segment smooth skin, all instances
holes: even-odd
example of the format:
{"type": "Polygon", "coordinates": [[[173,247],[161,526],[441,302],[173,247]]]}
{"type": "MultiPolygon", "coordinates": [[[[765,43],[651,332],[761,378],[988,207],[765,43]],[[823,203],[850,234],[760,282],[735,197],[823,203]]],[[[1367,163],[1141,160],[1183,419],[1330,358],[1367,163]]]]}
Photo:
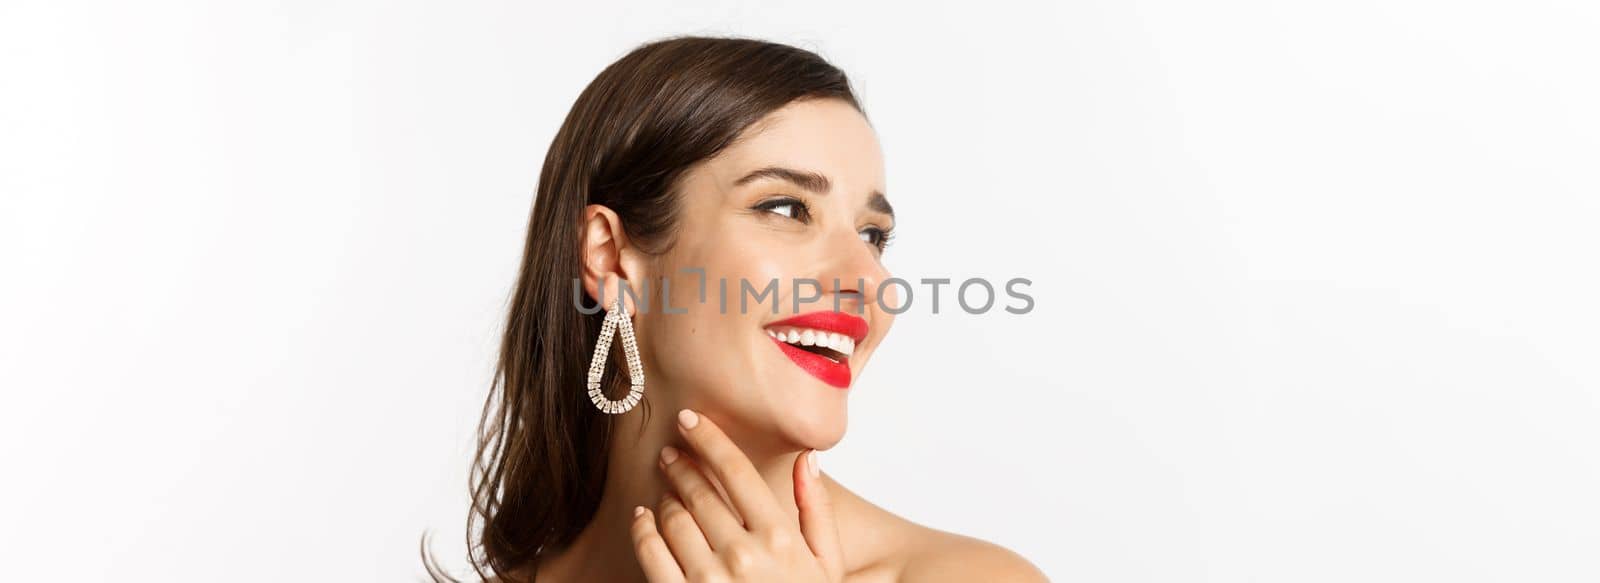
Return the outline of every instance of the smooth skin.
{"type": "Polygon", "coordinates": [[[820,479],[814,450],[797,456],[793,474],[798,520],[790,520],[747,457],[714,423],[685,408],[677,415],[681,434],[705,463],[699,463],[670,446],[663,448],[660,467],[669,477],[672,492],[663,494],[656,513],[642,506],[636,507],[631,532],[638,559],[649,580],[655,583],[683,583],[689,581],[789,581],[836,582],[844,579],[844,562],[833,514],[820,479]],[[728,498],[712,483],[713,478],[723,485],[728,498]]]}
{"type": "MultiPolygon", "coordinates": [[[[647,310],[625,295],[646,373],[645,401],[616,420],[602,498],[592,520],[567,547],[547,550],[538,564],[537,583],[598,582],[1041,582],[1046,578],[1024,558],[991,543],[918,525],[865,501],[821,472],[816,452],[838,444],[846,427],[848,391],[829,386],[791,363],[766,333],[766,326],[799,313],[831,309],[835,303],[868,321],[869,331],[848,361],[857,379],[894,320],[870,295],[889,274],[883,263],[882,233],[892,229],[894,218],[874,195],[886,194],[881,150],[874,131],[860,113],[841,100],[817,99],[794,102],[762,119],[719,155],[690,168],[680,179],[680,206],[670,250],[652,255],[629,241],[615,213],[599,204],[587,207],[582,225],[583,283],[591,297],[620,293],[621,280],[637,291],[643,282],[669,280],[668,314],[657,298],[647,310]],[[758,287],[773,277],[782,282],[776,298],[740,310],[738,281],[748,280],[758,287]],[[795,277],[830,283],[819,302],[794,307],[795,277]],[[825,178],[823,183],[766,175],[745,179],[762,168],[785,168],[825,178]],[[717,280],[731,281],[728,308],[719,307],[717,280]],[[686,268],[705,269],[707,301],[699,301],[701,275],[686,268]],[[868,290],[865,301],[848,293],[868,290]]],[[[899,299],[890,292],[882,300],[893,308],[899,299]]]]}

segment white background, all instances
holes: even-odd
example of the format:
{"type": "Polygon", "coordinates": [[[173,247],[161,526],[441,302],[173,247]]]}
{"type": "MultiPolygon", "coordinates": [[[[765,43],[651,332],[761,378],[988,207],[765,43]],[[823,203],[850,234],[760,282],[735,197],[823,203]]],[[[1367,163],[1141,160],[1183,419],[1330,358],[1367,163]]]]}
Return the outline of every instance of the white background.
{"type": "Polygon", "coordinates": [[[839,481],[910,520],[999,542],[1033,560],[1055,581],[1594,581],[1600,578],[1600,261],[1600,35],[1592,2],[1070,2],[1054,8],[1021,4],[688,3],[539,7],[518,2],[6,2],[0,7],[0,544],[6,580],[416,580],[418,536],[431,528],[438,552],[459,567],[470,448],[544,150],[574,97],[600,69],[636,44],[670,33],[743,34],[816,49],[852,75],[885,147],[901,231],[887,258],[900,277],[1031,277],[1037,309],[1029,315],[904,314],[857,389],[847,439],[822,459],[839,481]]]}

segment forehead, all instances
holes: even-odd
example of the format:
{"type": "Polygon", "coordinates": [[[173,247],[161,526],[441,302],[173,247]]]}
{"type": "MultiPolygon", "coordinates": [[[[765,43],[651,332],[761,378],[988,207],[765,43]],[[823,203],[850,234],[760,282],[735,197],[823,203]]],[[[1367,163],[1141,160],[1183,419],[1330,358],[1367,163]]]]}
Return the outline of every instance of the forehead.
{"type": "Polygon", "coordinates": [[[881,149],[876,134],[861,113],[844,101],[835,99],[811,99],[794,102],[769,114],[746,130],[740,138],[701,168],[703,175],[721,185],[729,185],[753,169],[771,166],[780,166],[824,174],[833,181],[835,191],[844,190],[857,194],[884,190],[884,173],[881,149]]]}

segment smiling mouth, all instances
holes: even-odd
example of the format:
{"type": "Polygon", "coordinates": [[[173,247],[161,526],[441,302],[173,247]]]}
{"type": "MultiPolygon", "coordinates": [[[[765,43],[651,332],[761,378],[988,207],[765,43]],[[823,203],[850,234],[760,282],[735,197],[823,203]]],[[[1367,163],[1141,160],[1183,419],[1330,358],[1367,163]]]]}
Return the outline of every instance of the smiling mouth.
{"type": "Polygon", "coordinates": [[[855,341],[841,334],[806,328],[790,327],[775,327],[767,329],[768,336],[804,351],[812,353],[835,362],[845,362],[854,351],[855,341]]]}
{"type": "Polygon", "coordinates": [[[765,332],[789,359],[800,368],[826,384],[841,389],[848,389],[853,377],[849,361],[857,346],[867,336],[867,322],[862,318],[840,312],[813,312],[768,325],[765,332]]]}

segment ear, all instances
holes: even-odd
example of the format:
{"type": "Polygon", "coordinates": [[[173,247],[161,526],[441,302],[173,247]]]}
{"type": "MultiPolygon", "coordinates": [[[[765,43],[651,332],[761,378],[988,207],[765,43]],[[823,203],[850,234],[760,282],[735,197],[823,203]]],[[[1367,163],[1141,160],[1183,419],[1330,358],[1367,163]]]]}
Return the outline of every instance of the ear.
{"type": "Polygon", "coordinates": [[[629,245],[627,236],[616,213],[603,205],[591,204],[584,207],[580,229],[581,278],[586,292],[592,300],[602,300],[602,286],[604,287],[602,308],[609,308],[616,297],[622,297],[628,314],[634,315],[637,309],[633,296],[642,296],[649,291],[638,283],[644,281],[643,265],[639,260],[637,250],[629,245]],[[629,292],[624,294],[621,288],[628,285],[629,292]]]}

